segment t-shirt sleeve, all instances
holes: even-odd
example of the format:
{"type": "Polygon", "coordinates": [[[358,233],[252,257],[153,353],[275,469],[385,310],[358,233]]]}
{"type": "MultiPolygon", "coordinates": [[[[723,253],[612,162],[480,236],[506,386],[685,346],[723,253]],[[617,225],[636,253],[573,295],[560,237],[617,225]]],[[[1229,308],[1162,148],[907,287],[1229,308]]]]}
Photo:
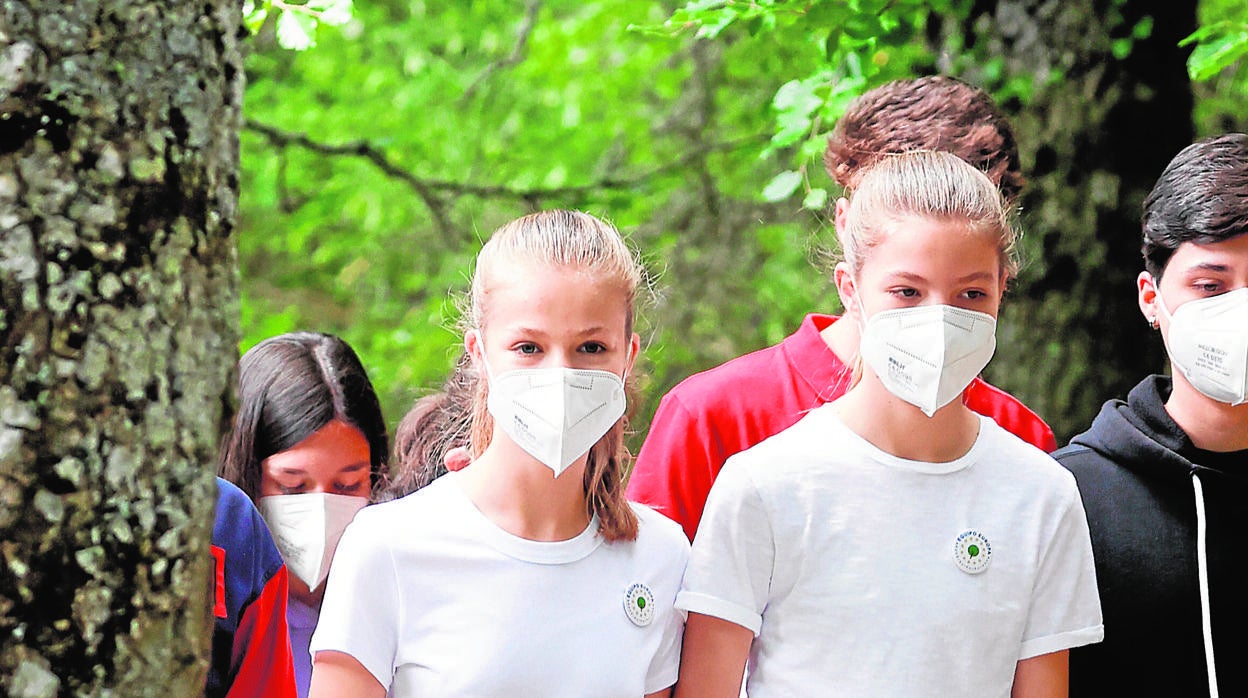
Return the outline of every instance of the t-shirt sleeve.
{"type": "Polygon", "coordinates": [[[775,542],[771,522],[763,498],[741,462],[735,457],[730,458],[711,490],[702,524],[693,543],[690,561],[676,603],[677,608],[723,619],[749,629],[757,636],[761,628],[762,614],[769,596],[775,556],[775,542]]]}
{"type": "Polygon", "coordinates": [[[205,695],[294,697],[296,692],[286,614],[288,591],[287,571],[262,517],[250,499],[232,483],[218,478],[218,497],[211,545],[217,558],[215,590],[217,597],[210,682],[205,695]]]}
{"type": "Polygon", "coordinates": [[[1104,632],[1088,525],[1082,503],[1071,477],[1067,489],[1067,503],[1046,550],[1042,555],[1020,652],[1020,660],[1102,641],[1104,632]]]}
{"type": "Polygon", "coordinates": [[[399,607],[397,575],[385,533],[372,526],[368,509],[360,512],[346,530],[335,552],[317,625],[310,648],[314,658],[318,652],[329,650],[342,652],[355,658],[387,689],[391,685],[397,648],[399,628],[403,622],[403,609],[399,607]]]}
{"type": "Polygon", "coordinates": [[[243,608],[238,631],[234,639],[233,653],[237,670],[226,698],[261,696],[275,698],[294,698],[297,693],[286,614],[288,591],[288,572],[283,566],[267,581],[258,597],[243,608]]]}
{"type": "Polygon", "coordinates": [[[687,537],[692,540],[698,528],[707,497],[715,478],[725,459],[720,442],[711,429],[710,420],[685,406],[673,391],[662,399],[651,423],[649,432],[636,459],[626,492],[630,500],[645,504],[680,524],[684,529],[687,537]]]}
{"type": "MultiPolygon", "coordinates": [[[[674,594],[665,599],[655,601],[666,601],[666,608],[659,648],[652,659],[647,672],[644,689],[646,694],[654,693],[674,685],[678,676],[683,634],[686,616],[683,611],[673,606],[675,599],[674,594]]],[[[672,569],[684,570],[687,564],[689,553],[688,543],[682,540],[683,545],[678,561],[673,564],[672,569]]]]}

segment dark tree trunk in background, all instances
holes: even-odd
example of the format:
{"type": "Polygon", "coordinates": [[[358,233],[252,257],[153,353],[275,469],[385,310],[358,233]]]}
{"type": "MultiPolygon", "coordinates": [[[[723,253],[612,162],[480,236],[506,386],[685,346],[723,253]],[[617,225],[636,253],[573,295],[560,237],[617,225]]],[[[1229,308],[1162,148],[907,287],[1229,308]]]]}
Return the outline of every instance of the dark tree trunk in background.
{"type": "MultiPolygon", "coordinates": [[[[1147,325],[1136,304],[1135,277],[1142,270],[1140,217],[1143,200],[1168,160],[1193,139],[1191,87],[1184,69],[1187,50],[1176,47],[1179,40],[1195,29],[1195,1],[1141,1],[1080,3],[1063,0],[1002,0],[979,3],[957,31],[1004,64],[1006,76],[1038,76],[1033,99],[1026,106],[1010,105],[1029,185],[1022,204],[1028,266],[1004,305],[997,358],[988,368],[988,379],[1018,395],[1053,426],[1061,445],[1088,425],[1106,399],[1122,396],[1145,375],[1164,370],[1165,357],[1160,338],[1147,325]],[[1126,59],[1113,57],[1112,41],[1129,36],[1138,19],[1153,17],[1152,35],[1136,42],[1126,59]]],[[[970,70],[965,76],[977,83],[992,84],[970,70]]]]}
{"type": "Polygon", "coordinates": [[[91,695],[190,696],[202,690],[211,627],[209,534],[215,487],[211,474],[236,356],[237,285],[234,244],[242,70],[238,44],[241,20],[239,0],[188,2],[72,0],[0,1],[0,561],[0,694],[15,696],[91,695]]]}

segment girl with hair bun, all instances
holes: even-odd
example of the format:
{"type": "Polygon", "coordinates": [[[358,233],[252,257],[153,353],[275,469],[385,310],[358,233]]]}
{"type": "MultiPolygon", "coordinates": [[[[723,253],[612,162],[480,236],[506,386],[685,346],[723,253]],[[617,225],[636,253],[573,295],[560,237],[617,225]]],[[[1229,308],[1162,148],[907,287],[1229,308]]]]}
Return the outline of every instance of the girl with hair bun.
{"type": "Polygon", "coordinates": [[[750,698],[823,694],[866,696],[1064,696],[1068,648],[1099,641],[1103,633],[1086,520],[1074,479],[1048,456],[964,405],[963,393],[995,350],[995,320],[1006,283],[1015,271],[1013,231],[999,193],[987,176],[950,153],[913,152],[882,159],[863,175],[846,206],[838,206],[836,225],[844,257],[834,270],[842,303],[855,309],[862,336],[853,384],[841,398],[812,410],[792,427],[728,459],[710,494],[676,606],[689,612],[678,696],[737,696],[748,660],[750,698]]]}
{"type": "Polygon", "coordinates": [[[474,461],[405,497],[363,510],[342,539],[316,637],[312,696],[503,696],[667,696],[676,679],[684,619],[673,606],[689,546],[676,523],[624,499],[623,482],[629,458],[624,446],[625,390],[640,344],[633,327],[635,298],[644,278],[634,257],[614,227],[582,212],[546,211],[523,217],[498,229],[478,254],[463,343],[479,378],[473,401],[469,445],[474,461]]]}

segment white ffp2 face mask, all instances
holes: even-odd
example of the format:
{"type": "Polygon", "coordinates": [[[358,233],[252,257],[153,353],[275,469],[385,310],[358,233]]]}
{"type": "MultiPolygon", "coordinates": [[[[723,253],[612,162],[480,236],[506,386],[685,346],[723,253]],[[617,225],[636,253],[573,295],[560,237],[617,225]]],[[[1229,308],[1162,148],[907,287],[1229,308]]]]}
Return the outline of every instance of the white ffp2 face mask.
{"type": "Polygon", "coordinates": [[[881,311],[867,318],[861,339],[860,354],[891,394],[917,407],[928,417],[960,395],[986,365],[995,351],[995,319],[987,314],[946,305],[929,305],[881,311]]]}
{"type": "Polygon", "coordinates": [[[487,408],[500,427],[525,451],[552,469],[556,478],[586,452],[624,415],[626,404],[623,379],[612,372],[555,367],[513,370],[490,376],[487,408]]]}
{"type": "Polygon", "coordinates": [[[290,572],[308,585],[309,590],[315,590],[326,577],[337,545],[345,529],[358,511],[367,505],[368,498],[325,493],[307,493],[261,497],[256,503],[290,572]]]}
{"type": "Polygon", "coordinates": [[[1170,319],[1166,346],[1173,365],[1196,390],[1215,401],[1237,405],[1248,401],[1248,288],[1241,288],[1220,295],[1188,301],[1170,314],[1158,292],[1158,306],[1170,319]]]}

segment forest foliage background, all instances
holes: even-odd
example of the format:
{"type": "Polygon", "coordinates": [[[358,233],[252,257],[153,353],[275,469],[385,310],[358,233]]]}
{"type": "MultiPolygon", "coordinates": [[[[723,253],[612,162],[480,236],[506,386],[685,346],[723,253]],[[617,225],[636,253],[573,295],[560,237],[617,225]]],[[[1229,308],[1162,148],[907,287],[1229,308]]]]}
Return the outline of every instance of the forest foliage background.
{"type": "Polygon", "coordinates": [[[239,242],[244,350],[265,337],[300,328],[343,335],[364,358],[392,427],[416,398],[440,386],[460,351],[456,298],[464,292],[479,243],[498,225],[536,208],[573,207],[607,217],[628,234],[654,276],[655,296],[643,313],[642,404],[636,405],[636,431],[642,435],[660,396],[685,376],[782,339],[809,313],[840,311],[821,251],[833,242],[827,211],[839,192],[817,159],[835,118],[854,95],[889,80],[939,72],[962,77],[991,91],[1014,118],[1025,169],[1035,175],[1021,215],[1029,266],[1006,300],[1015,308],[1003,316],[1000,349],[986,376],[1040,412],[1064,441],[1090,421],[1100,401],[1121,395],[1147,370],[1162,371],[1160,340],[1137,342],[1144,324],[1133,312],[1137,252],[1129,221],[1161,166],[1193,137],[1248,127],[1248,65],[1233,52],[1248,43],[1244,8],[1233,0],[1173,3],[1106,0],[1079,7],[1033,2],[664,2],[551,0],[458,2],[321,0],[325,23],[281,21],[283,3],[266,3],[248,55],[239,242]],[[1127,145],[1154,154],[1134,185],[1098,159],[1098,148],[1124,148],[1114,118],[1155,124],[1160,134],[1127,145]],[[1164,16],[1182,5],[1206,28],[1205,59],[1221,50],[1228,62],[1189,84],[1178,40],[1194,29],[1164,16]],[[1096,210],[1062,223],[1063,192],[1096,210]],[[1010,13],[1021,6],[1042,24],[1038,34],[1010,13]],[[1044,45],[1046,60],[1027,59],[1028,41],[1044,45]],[[317,43],[311,51],[285,49],[307,39],[317,43]],[[1143,58],[1166,63],[1164,72],[1144,67],[1143,58]],[[1147,110],[1113,108],[1127,102],[1150,104],[1147,110]],[[1180,85],[1156,87],[1139,73],[1180,85]]]}

